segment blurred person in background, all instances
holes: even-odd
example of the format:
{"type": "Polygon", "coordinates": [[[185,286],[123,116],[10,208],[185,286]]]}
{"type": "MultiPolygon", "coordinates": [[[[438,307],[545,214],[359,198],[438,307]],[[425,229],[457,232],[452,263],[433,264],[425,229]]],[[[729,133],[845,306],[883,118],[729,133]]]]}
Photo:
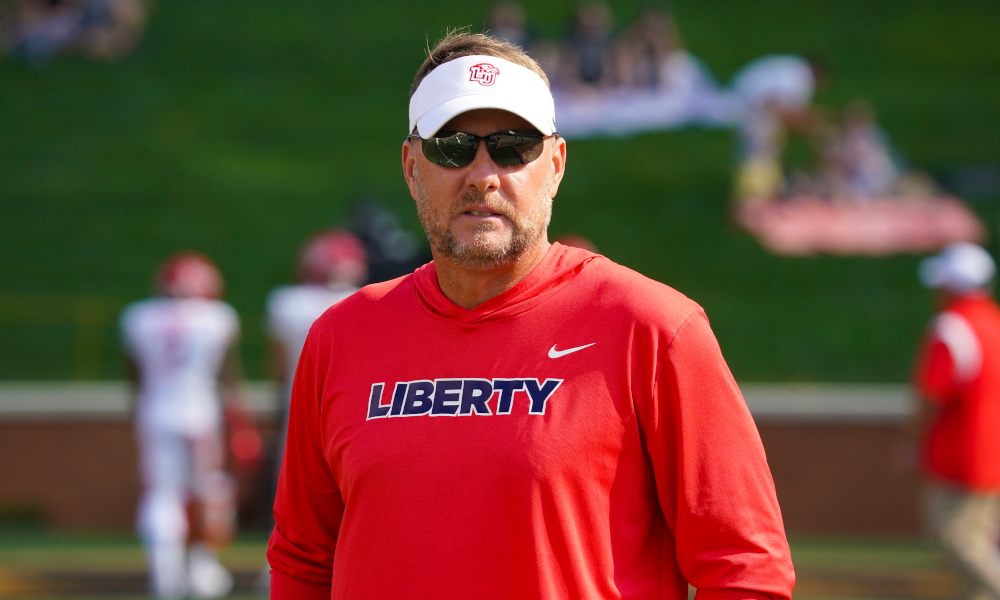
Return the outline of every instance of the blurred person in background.
{"type": "Polygon", "coordinates": [[[601,0],[583,0],[578,5],[568,49],[568,58],[565,62],[569,72],[565,73],[564,82],[569,88],[596,87],[613,84],[613,61],[614,41],[612,35],[614,20],[612,12],[607,3],[601,0]]]}
{"type": "Polygon", "coordinates": [[[874,111],[869,103],[863,100],[855,100],[848,105],[839,119],[826,122],[816,133],[816,168],[796,170],[789,174],[785,195],[789,198],[802,199],[821,199],[837,201],[862,201],[884,199],[894,194],[900,180],[901,173],[897,157],[893,154],[888,136],[877,124],[874,111]]]}
{"type": "Polygon", "coordinates": [[[970,582],[968,598],[1000,598],[1000,421],[1000,310],[992,296],[991,289],[996,269],[993,258],[982,248],[969,242],[949,244],[939,255],[922,261],[919,272],[921,283],[937,292],[940,311],[932,321],[924,342],[915,373],[917,391],[926,401],[923,419],[928,424],[923,453],[928,480],[926,503],[928,524],[936,539],[961,567],[970,582]]]}
{"type": "Polygon", "coordinates": [[[735,194],[738,201],[751,204],[772,200],[778,196],[784,182],[784,173],[782,164],[786,134],[790,129],[811,136],[820,130],[821,118],[811,105],[816,88],[825,82],[827,69],[819,58],[808,59],[791,55],[774,55],[759,58],[742,68],[733,78],[731,86],[739,122],[739,162],[735,194]]]}
{"type": "Polygon", "coordinates": [[[581,138],[605,135],[626,135],[640,132],[675,128],[696,124],[727,126],[733,123],[735,113],[730,93],[722,91],[707,66],[686,50],[673,12],[665,6],[648,8],[616,38],[611,36],[611,11],[604,3],[583,3],[578,8],[576,33],[562,53],[563,58],[552,61],[553,52],[542,44],[536,44],[532,50],[547,73],[552,73],[557,114],[561,133],[569,138],[581,138]],[[587,78],[588,70],[601,73],[598,78],[587,78]],[[585,67],[589,59],[593,68],[585,67]]]}
{"type": "Polygon", "coordinates": [[[150,4],[144,0],[84,0],[79,47],[80,51],[88,58],[96,60],[120,60],[131,54],[135,49],[142,37],[150,12],[150,4]]]}
{"type": "MultiPolygon", "coordinates": [[[[298,273],[300,284],[280,287],[271,292],[267,301],[268,330],[270,334],[270,362],[272,374],[280,381],[282,425],[276,446],[275,481],[283,459],[288,423],[287,419],[293,379],[301,352],[310,328],[315,320],[334,304],[354,293],[368,278],[367,256],[363,245],[353,234],[341,230],[325,230],[311,237],[304,245],[299,258],[298,273]]],[[[269,587],[269,568],[266,564],[257,582],[257,589],[262,592],[269,587]]]]}
{"type": "Polygon", "coordinates": [[[618,63],[618,78],[621,84],[635,89],[652,91],[663,98],[665,104],[669,98],[682,99],[682,122],[728,125],[732,119],[732,100],[720,88],[709,68],[698,58],[686,50],[683,37],[674,14],[668,6],[645,9],[617,46],[618,63]]]}
{"type": "Polygon", "coordinates": [[[627,30],[625,35],[617,45],[616,59],[619,83],[624,86],[646,88],[668,87],[681,84],[676,78],[681,75],[670,61],[684,54],[684,45],[675,19],[669,10],[654,8],[643,12],[635,23],[627,30]]]}
{"type": "Polygon", "coordinates": [[[942,193],[938,185],[927,173],[909,166],[901,155],[895,151],[887,133],[878,125],[874,109],[866,100],[855,100],[845,109],[837,139],[833,147],[832,158],[834,177],[832,197],[836,199],[864,200],[891,197],[907,200],[926,200],[942,193]]]}
{"type": "Polygon", "coordinates": [[[862,100],[855,100],[845,109],[840,130],[831,149],[832,197],[856,200],[862,200],[890,196],[895,189],[900,177],[900,169],[892,153],[889,139],[885,132],[878,126],[873,109],[869,103],[862,100]]]}
{"type": "Polygon", "coordinates": [[[93,60],[119,60],[131,54],[141,39],[150,11],[148,0],[22,0],[0,19],[0,44],[16,58],[31,66],[43,67],[60,54],[81,54],[93,60]]]}
{"type": "Polygon", "coordinates": [[[158,271],[155,281],[157,296],[128,305],[120,317],[129,375],[136,387],[135,415],[143,488],[137,516],[137,527],[145,546],[153,593],[167,600],[187,596],[213,598],[227,595],[233,587],[232,575],[218,562],[217,553],[231,541],[236,525],[236,485],[225,469],[226,453],[223,432],[223,408],[219,394],[238,412],[245,412],[240,403],[241,370],[237,350],[240,328],[236,310],[221,300],[223,280],[216,266],[202,254],[186,252],[170,257],[158,271]]]}
{"type": "MultiPolygon", "coordinates": [[[[315,320],[334,304],[354,293],[368,278],[367,256],[364,247],[353,234],[342,230],[325,230],[311,237],[304,245],[300,254],[298,270],[299,284],[279,287],[271,292],[267,300],[267,315],[270,338],[270,363],[272,374],[281,382],[283,414],[287,415],[292,383],[299,358],[309,330],[315,320]]],[[[278,466],[281,461],[287,422],[283,420],[282,434],[278,446],[278,466]]]]}
{"type": "Polygon", "coordinates": [[[532,39],[528,31],[526,14],[522,5],[515,1],[508,0],[495,3],[491,9],[489,21],[489,30],[491,35],[527,50],[531,45],[532,39]]]}
{"type": "Polygon", "coordinates": [[[0,41],[5,50],[17,59],[33,67],[44,66],[53,60],[58,54],[78,41],[83,12],[78,3],[71,0],[22,0],[15,3],[0,19],[0,41]]]}
{"type": "Polygon", "coordinates": [[[367,282],[374,283],[396,278],[409,273],[429,260],[429,252],[421,248],[416,238],[402,227],[397,214],[373,197],[365,194],[356,202],[350,221],[349,231],[359,240],[365,250],[367,269],[367,282]]]}

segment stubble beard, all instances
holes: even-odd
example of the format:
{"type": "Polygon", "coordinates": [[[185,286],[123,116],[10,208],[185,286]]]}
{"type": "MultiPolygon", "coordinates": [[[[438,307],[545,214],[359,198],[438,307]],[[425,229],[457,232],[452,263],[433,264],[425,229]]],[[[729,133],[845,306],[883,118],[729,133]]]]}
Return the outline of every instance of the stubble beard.
{"type": "Polygon", "coordinates": [[[445,212],[437,213],[431,208],[425,187],[418,175],[415,183],[417,208],[419,218],[431,245],[442,258],[447,258],[460,267],[472,270],[487,271],[503,267],[515,263],[545,235],[551,218],[552,200],[548,189],[541,190],[537,201],[530,203],[530,210],[519,218],[508,204],[494,194],[472,190],[466,191],[453,206],[450,213],[445,212]],[[488,234],[498,228],[492,223],[481,223],[474,227],[475,234],[471,243],[459,242],[450,229],[451,223],[471,206],[484,206],[506,218],[512,224],[512,232],[508,238],[497,242],[488,234]]]}

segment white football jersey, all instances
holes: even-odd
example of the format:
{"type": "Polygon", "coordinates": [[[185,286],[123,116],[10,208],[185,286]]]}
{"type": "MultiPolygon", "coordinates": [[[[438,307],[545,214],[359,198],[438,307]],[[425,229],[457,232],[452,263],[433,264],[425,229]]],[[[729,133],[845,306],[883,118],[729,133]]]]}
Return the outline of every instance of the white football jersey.
{"type": "Polygon", "coordinates": [[[121,329],[126,348],[138,367],[140,384],[136,416],[137,423],[141,428],[197,434],[217,428],[221,425],[221,409],[218,391],[218,375],[226,352],[239,336],[239,319],[234,309],[222,301],[197,299],[153,298],[131,304],[121,315],[121,329]]]}
{"type": "MultiPolygon", "coordinates": [[[[283,344],[286,354],[286,372],[290,381],[296,370],[297,363],[310,328],[315,320],[334,304],[354,293],[357,288],[334,288],[313,284],[303,284],[294,286],[282,286],[272,291],[267,300],[268,326],[271,335],[283,344]]],[[[289,400],[290,388],[285,393],[285,401],[289,400]]]]}

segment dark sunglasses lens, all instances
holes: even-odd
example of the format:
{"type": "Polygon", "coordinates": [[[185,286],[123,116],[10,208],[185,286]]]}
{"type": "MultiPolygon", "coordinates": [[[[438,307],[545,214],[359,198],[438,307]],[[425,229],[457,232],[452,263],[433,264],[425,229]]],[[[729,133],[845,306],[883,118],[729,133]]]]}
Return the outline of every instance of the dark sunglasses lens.
{"type": "Polygon", "coordinates": [[[536,135],[526,135],[511,132],[495,134],[489,141],[490,157],[500,166],[516,166],[530,163],[539,157],[544,147],[544,138],[536,135]]]}
{"type": "Polygon", "coordinates": [[[443,167],[460,167],[468,165],[474,160],[477,148],[477,140],[472,136],[462,133],[444,137],[434,137],[421,140],[422,149],[425,156],[430,162],[443,167]]]}

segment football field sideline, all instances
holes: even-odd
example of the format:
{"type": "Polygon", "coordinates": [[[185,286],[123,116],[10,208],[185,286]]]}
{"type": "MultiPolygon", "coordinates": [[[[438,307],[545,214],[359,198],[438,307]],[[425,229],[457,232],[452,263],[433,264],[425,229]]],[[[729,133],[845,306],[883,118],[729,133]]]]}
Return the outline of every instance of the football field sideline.
{"type": "MultiPolygon", "coordinates": [[[[795,599],[865,598],[870,599],[932,599],[953,597],[960,589],[960,580],[944,563],[940,554],[917,540],[902,539],[842,538],[792,538],[791,543],[797,576],[795,599]]],[[[144,597],[147,583],[144,559],[139,542],[130,536],[55,536],[38,533],[14,533],[0,544],[0,597],[45,599],[111,597],[119,599],[144,597]]],[[[262,534],[238,539],[223,555],[222,560],[235,574],[236,592],[231,598],[254,598],[254,582],[263,563],[266,542],[262,534]]]]}

